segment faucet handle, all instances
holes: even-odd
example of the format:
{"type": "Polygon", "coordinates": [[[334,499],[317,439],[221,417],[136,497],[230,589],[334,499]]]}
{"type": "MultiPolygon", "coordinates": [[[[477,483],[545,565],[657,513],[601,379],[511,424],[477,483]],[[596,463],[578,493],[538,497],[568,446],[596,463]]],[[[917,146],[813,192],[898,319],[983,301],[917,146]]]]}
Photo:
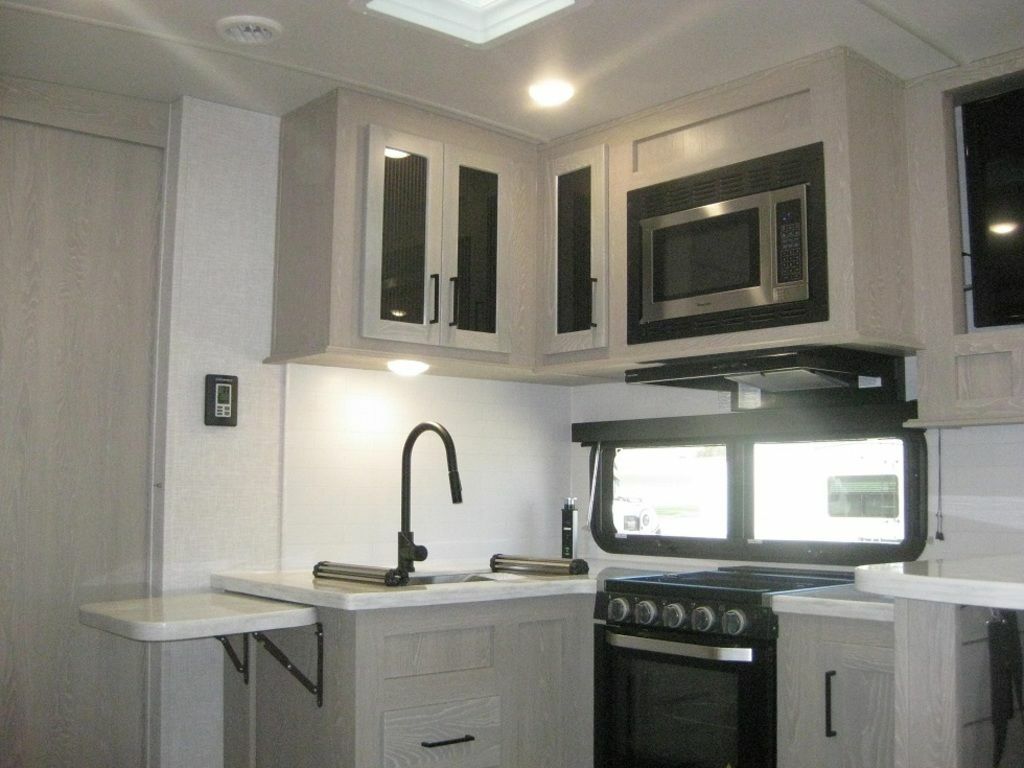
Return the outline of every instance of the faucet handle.
{"type": "Polygon", "coordinates": [[[428,555],[428,551],[426,546],[422,545],[415,545],[412,549],[412,559],[416,561],[422,561],[426,559],[428,555]]]}

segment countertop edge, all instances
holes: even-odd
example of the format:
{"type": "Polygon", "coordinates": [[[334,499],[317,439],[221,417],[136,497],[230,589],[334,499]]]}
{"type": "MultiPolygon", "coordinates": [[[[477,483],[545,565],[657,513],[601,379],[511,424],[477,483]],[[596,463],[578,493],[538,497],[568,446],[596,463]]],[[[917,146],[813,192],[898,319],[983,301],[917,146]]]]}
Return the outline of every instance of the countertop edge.
{"type": "Polygon", "coordinates": [[[390,588],[332,582],[326,584],[315,582],[310,573],[289,571],[217,573],[211,577],[212,587],[227,591],[327,608],[347,610],[366,610],[494,601],[523,598],[579,594],[593,595],[596,589],[595,582],[586,576],[572,577],[525,577],[521,579],[390,588]]]}

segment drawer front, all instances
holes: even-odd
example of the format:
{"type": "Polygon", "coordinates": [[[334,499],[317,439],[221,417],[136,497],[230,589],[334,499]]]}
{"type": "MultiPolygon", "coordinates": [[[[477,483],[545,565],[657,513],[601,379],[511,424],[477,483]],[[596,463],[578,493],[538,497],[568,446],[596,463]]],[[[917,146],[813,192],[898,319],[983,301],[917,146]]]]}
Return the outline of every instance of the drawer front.
{"type": "Polygon", "coordinates": [[[432,768],[498,768],[501,764],[501,726],[500,697],[493,696],[383,712],[382,720],[383,740],[383,767],[388,768],[414,768],[418,766],[428,766],[432,768]]]}
{"type": "Polygon", "coordinates": [[[494,655],[494,628],[490,626],[389,635],[384,638],[383,654],[385,677],[391,679],[492,667],[494,655]]]}

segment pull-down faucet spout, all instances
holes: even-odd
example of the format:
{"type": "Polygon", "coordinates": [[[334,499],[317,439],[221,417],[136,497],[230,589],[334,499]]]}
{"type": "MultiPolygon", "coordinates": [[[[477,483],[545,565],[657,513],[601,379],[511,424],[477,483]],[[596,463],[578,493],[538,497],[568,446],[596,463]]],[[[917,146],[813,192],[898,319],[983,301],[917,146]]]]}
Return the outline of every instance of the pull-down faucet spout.
{"type": "Polygon", "coordinates": [[[425,422],[416,426],[407,437],[403,450],[402,459],[401,492],[401,528],[398,534],[398,569],[410,573],[415,570],[414,561],[424,561],[428,555],[426,547],[415,544],[411,524],[410,498],[411,494],[411,459],[413,446],[420,435],[428,430],[438,434],[444,445],[446,456],[452,503],[462,503],[462,488],[457,466],[457,459],[454,443],[449,432],[441,425],[434,422],[425,422]]]}

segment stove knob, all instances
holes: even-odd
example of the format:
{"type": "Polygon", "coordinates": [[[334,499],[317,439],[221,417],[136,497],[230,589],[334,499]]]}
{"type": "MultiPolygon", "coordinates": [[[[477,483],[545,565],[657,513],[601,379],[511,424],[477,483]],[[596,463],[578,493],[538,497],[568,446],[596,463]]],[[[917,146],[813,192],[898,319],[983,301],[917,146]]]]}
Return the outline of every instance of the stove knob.
{"type": "Polygon", "coordinates": [[[737,609],[729,609],[723,614],[722,621],[722,628],[725,633],[731,635],[741,635],[748,625],[748,621],[744,611],[737,609]]]}
{"type": "Polygon", "coordinates": [[[681,604],[677,603],[672,603],[664,607],[662,614],[662,622],[664,626],[673,629],[677,629],[681,628],[685,620],[686,616],[685,610],[681,604]]]}
{"type": "Polygon", "coordinates": [[[700,606],[694,609],[691,620],[694,629],[698,631],[705,632],[709,631],[714,627],[716,620],[716,615],[713,609],[707,606],[700,606]]]}
{"type": "Polygon", "coordinates": [[[642,625],[650,625],[654,624],[658,617],[658,609],[655,603],[650,600],[643,600],[637,603],[635,610],[635,617],[637,622],[642,625]]]}
{"type": "Polygon", "coordinates": [[[629,601],[625,598],[617,597],[609,601],[607,609],[608,620],[615,622],[623,622],[629,617],[631,609],[629,601]]]}

